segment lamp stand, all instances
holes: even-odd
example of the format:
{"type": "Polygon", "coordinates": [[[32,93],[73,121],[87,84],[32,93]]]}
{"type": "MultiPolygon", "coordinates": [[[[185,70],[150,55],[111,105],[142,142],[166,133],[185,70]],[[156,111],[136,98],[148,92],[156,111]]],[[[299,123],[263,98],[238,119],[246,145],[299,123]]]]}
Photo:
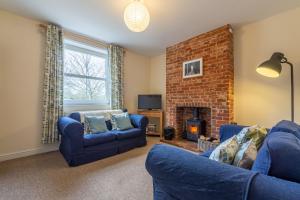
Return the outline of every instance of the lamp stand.
{"type": "Polygon", "coordinates": [[[263,76],[272,77],[274,78],[279,76],[282,70],[282,64],[284,63],[289,65],[290,66],[291,80],[291,121],[294,122],[294,69],[293,64],[289,62],[287,58],[285,57],[283,53],[279,52],[274,52],[276,53],[273,53],[270,59],[264,62],[257,67],[256,71],[263,76]]]}
{"type": "Polygon", "coordinates": [[[290,69],[291,73],[291,121],[294,122],[294,68],[292,63],[288,62],[286,58],[283,58],[282,63],[285,63],[289,65],[291,70],[290,69]]]}

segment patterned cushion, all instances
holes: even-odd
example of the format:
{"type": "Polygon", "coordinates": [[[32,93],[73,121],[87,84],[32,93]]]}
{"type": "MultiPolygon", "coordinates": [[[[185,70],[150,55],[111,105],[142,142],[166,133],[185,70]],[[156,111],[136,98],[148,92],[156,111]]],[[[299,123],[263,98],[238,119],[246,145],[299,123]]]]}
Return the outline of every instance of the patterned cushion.
{"type": "Polygon", "coordinates": [[[267,129],[259,126],[260,125],[254,125],[254,126],[243,128],[242,130],[237,136],[238,143],[241,145],[244,143],[245,143],[250,140],[252,140],[256,146],[257,149],[259,149],[263,142],[263,141],[267,134],[267,129]]]}
{"type": "Polygon", "coordinates": [[[85,123],[86,133],[93,133],[104,132],[108,131],[106,124],[105,119],[103,116],[85,116],[85,123]]]}
{"type": "Polygon", "coordinates": [[[129,115],[126,111],[125,113],[119,114],[112,114],[111,118],[113,130],[125,130],[133,128],[133,127],[130,120],[129,115]]]}
{"type": "Polygon", "coordinates": [[[213,151],[209,157],[209,159],[225,163],[230,164],[232,163],[237,152],[239,147],[239,144],[237,140],[237,136],[233,136],[222,143],[213,151]]]}
{"type": "Polygon", "coordinates": [[[243,144],[242,145],[238,151],[234,159],[233,165],[243,168],[250,169],[252,166],[255,160],[257,155],[257,151],[256,146],[252,139],[251,140],[243,144]]]}

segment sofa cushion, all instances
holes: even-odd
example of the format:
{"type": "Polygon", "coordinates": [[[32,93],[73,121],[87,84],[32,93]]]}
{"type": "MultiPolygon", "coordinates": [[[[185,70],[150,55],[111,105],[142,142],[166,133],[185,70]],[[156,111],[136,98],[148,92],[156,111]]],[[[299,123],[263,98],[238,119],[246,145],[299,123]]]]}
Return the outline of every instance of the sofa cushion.
{"type": "Polygon", "coordinates": [[[116,135],[117,139],[121,140],[124,139],[132,138],[141,136],[142,134],[142,133],[141,129],[137,128],[134,128],[130,129],[121,131],[117,130],[113,130],[112,132],[116,135]]]}
{"type": "Polygon", "coordinates": [[[110,132],[103,132],[105,133],[91,134],[85,134],[84,137],[84,146],[91,146],[106,143],[113,141],[116,139],[116,135],[114,133],[110,132]]]}
{"type": "Polygon", "coordinates": [[[85,119],[85,125],[87,133],[93,133],[102,132],[106,132],[108,131],[105,118],[102,116],[86,116],[85,119]]]}
{"type": "Polygon", "coordinates": [[[271,165],[269,175],[288,180],[300,183],[300,164],[299,166],[300,160],[300,141],[295,135],[289,134],[281,134],[281,132],[277,132],[266,142],[268,143],[271,160],[271,165]]]}
{"type": "Polygon", "coordinates": [[[133,128],[133,126],[132,126],[130,118],[128,113],[126,112],[127,113],[117,114],[112,114],[111,119],[113,127],[113,130],[125,130],[133,128]]]}
{"type": "Polygon", "coordinates": [[[238,142],[241,146],[244,142],[245,143],[251,140],[252,140],[254,144],[255,144],[257,149],[259,149],[263,142],[267,134],[267,129],[259,126],[260,125],[253,125],[255,126],[246,127],[241,130],[237,135],[238,142]]]}
{"type": "Polygon", "coordinates": [[[237,152],[239,147],[238,141],[236,136],[233,136],[220,144],[211,154],[209,157],[209,159],[225,163],[230,164],[232,163],[237,152]]]}
{"type": "Polygon", "coordinates": [[[251,139],[251,140],[242,144],[236,155],[234,159],[233,165],[239,167],[249,169],[251,169],[252,166],[254,161],[256,158],[257,154],[257,150],[255,142],[251,139]]]}
{"type": "Polygon", "coordinates": [[[283,179],[300,183],[300,164],[299,166],[300,160],[300,140],[296,136],[292,134],[288,134],[285,132],[273,132],[267,139],[258,154],[259,159],[256,160],[252,170],[257,171],[264,174],[277,177],[283,179]]]}
{"type": "Polygon", "coordinates": [[[300,139],[300,126],[297,124],[291,121],[286,120],[282,120],[273,127],[270,132],[272,133],[273,132],[286,132],[294,134],[296,137],[300,139]]]}

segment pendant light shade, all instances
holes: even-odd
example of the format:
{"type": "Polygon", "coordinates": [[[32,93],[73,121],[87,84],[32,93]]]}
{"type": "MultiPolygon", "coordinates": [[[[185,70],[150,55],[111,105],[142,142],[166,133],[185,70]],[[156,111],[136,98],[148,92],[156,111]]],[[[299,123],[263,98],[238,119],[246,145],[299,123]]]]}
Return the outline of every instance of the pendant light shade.
{"type": "Polygon", "coordinates": [[[134,0],[125,8],[124,15],[124,19],[125,23],[130,30],[134,32],[141,32],[145,30],[148,26],[150,22],[150,15],[148,10],[144,4],[139,0],[134,0]]]}

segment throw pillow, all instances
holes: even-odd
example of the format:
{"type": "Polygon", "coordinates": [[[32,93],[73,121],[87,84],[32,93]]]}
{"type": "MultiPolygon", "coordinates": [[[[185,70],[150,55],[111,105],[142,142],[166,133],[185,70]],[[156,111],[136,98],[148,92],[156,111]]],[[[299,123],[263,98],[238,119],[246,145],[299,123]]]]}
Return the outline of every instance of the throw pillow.
{"type": "Polygon", "coordinates": [[[239,144],[237,140],[237,136],[233,136],[222,143],[213,151],[209,157],[209,159],[229,164],[233,164],[232,163],[237,152],[239,147],[239,144]]]}
{"type": "Polygon", "coordinates": [[[252,139],[251,140],[247,142],[242,144],[242,145],[238,151],[234,159],[233,165],[239,167],[247,169],[250,169],[252,166],[255,160],[257,155],[257,151],[256,146],[252,139]]]}
{"type": "Polygon", "coordinates": [[[112,117],[111,118],[113,130],[126,130],[134,127],[132,126],[131,121],[129,117],[129,115],[126,111],[126,113],[118,114],[112,114],[112,117]]]}
{"type": "Polygon", "coordinates": [[[85,123],[87,131],[87,133],[91,133],[104,132],[108,131],[105,120],[106,119],[102,116],[86,116],[85,119],[85,123]]]}
{"type": "Polygon", "coordinates": [[[238,143],[241,145],[246,142],[250,140],[252,140],[256,146],[257,149],[259,149],[263,142],[263,141],[267,134],[267,129],[259,126],[260,125],[254,125],[254,126],[243,128],[242,130],[237,136],[238,143]]]}

